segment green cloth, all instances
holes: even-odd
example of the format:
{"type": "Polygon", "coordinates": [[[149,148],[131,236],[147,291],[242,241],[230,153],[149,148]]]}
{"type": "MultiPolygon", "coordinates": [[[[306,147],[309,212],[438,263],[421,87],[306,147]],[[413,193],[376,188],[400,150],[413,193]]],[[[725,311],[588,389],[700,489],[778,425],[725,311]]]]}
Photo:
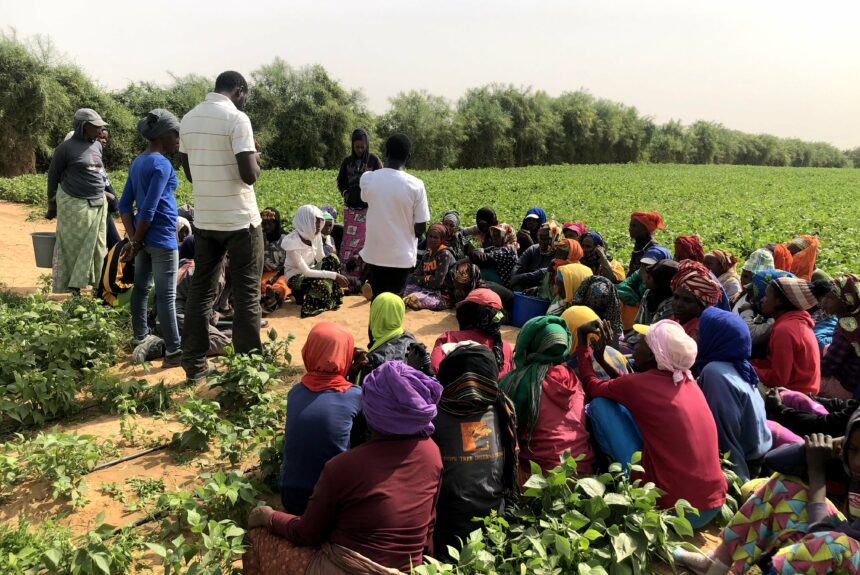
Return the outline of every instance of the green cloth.
{"type": "Polygon", "coordinates": [[[565,321],[557,316],[541,316],[529,320],[521,329],[517,339],[514,358],[515,368],[502,379],[498,387],[513,401],[520,428],[524,426],[530,433],[537,421],[539,412],[541,388],[550,366],[563,363],[569,353],[572,338],[565,321]]]}
{"type": "Polygon", "coordinates": [[[392,293],[384,292],[376,297],[371,304],[369,321],[373,344],[368,351],[372,352],[386,342],[403,335],[404,331],[403,324],[405,313],[405,305],[401,297],[392,293]]]}
{"type": "Polygon", "coordinates": [[[58,293],[66,293],[72,288],[81,289],[91,285],[96,285],[100,279],[104,258],[107,252],[106,237],[107,202],[102,199],[98,207],[91,207],[88,200],[74,197],[65,192],[61,186],[57,192],[57,220],[53,275],[53,292],[58,293]]]}
{"type": "Polygon", "coordinates": [[[641,279],[639,269],[636,272],[618,284],[616,288],[619,300],[624,303],[631,306],[639,305],[647,288],[641,279]]]}

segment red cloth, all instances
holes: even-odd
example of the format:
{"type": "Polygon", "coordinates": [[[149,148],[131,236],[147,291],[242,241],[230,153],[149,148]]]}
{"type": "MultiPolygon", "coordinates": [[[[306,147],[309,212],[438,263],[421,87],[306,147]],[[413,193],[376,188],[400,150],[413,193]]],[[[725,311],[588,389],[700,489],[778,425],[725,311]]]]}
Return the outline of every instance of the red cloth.
{"type": "Polygon", "coordinates": [[[425,553],[432,553],[432,537],[435,520],[435,510],[443,469],[439,448],[430,438],[404,437],[391,437],[376,439],[336,456],[327,462],[303,515],[299,516],[278,512],[272,517],[271,530],[297,545],[317,546],[327,541],[348,548],[384,566],[409,572],[412,565],[421,565],[425,553]]]}
{"type": "Polygon", "coordinates": [[[662,508],[670,508],[681,497],[700,510],[709,510],[724,504],[727,486],[721,469],[717,429],[708,404],[699,386],[691,379],[675,385],[671,372],[654,369],[605,381],[597,378],[593,368],[591,351],[581,346],[578,351],[579,374],[589,398],[604,397],[618,402],[629,410],[643,437],[642,462],[645,481],[652,481],[667,494],[658,501],[662,508]]]}
{"type": "Polygon", "coordinates": [[[703,246],[698,236],[678,236],[675,241],[675,251],[674,258],[676,261],[691,260],[702,263],[705,256],[703,246]]]}
{"type": "Polygon", "coordinates": [[[351,365],[354,351],[354,339],[352,334],[333,322],[321,322],[312,328],[302,349],[302,358],[307,372],[302,378],[301,383],[311,391],[319,392],[331,389],[344,393],[352,385],[345,377],[351,365]]]}
{"type": "MultiPolygon", "coordinates": [[[[431,367],[434,373],[438,372],[438,368],[445,356],[442,350],[443,345],[449,343],[457,343],[470,340],[486,346],[492,351],[494,342],[492,338],[479,330],[464,330],[460,331],[451,331],[445,332],[437,338],[431,353],[431,367]]],[[[506,342],[502,341],[503,365],[499,374],[499,379],[508,373],[513,367],[513,354],[511,346],[506,342]]]]}
{"type": "Polygon", "coordinates": [[[781,244],[777,244],[775,247],[773,252],[774,264],[775,269],[788,272],[792,272],[792,266],[794,257],[785,245],[781,244]]]}
{"type": "Polygon", "coordinates": [[[658,229],[664,228],[666,226],[658,212],[634,212],[630,217],[642,223],[651,234],[658,229]]]}
{"type": "Polygon", "coordinates": [[[768,357],[763,360],[751,360],[762,383],[770,388],[781,387],[806,394],[818,395],[820,384],[820,353],[818,343],[813,331],[814,321],[806,311],[789,311],[776,319],[771,332],[768,348],[768,357]]]}
{"type": "Polygon", "coordinates": [[[499,295],[495,292],[486,288],[479,288],[471,291],[463,301],[458,303],[458,306],[464,302],[470,302],[491,307],[492,308],[498,310],[502,310],[503,305],[499,295]]]}
{"type": "Polygon", "coordinates": [[[542,384],[540,407],[537,421],[529,439],[524,435],[520,435],[520,461],[530,460],[539,464],[544,472],[557,466],[562,453],[568,451],[574,456],[585,455],[584,459],[577,462],[577,471],[580,476],[592,474],[595,457],[586,428],[585,401],[585,393],[575,373],[565,365],[555,365],[550,367],[542,384]]]}
{"type": "Polygon", "coordinates": [[[709,269],[699,262],[689,259],[684,259],[679,265],[678,270],[671,282],[671,287],[673,291],[681,287],[692,293],[699,301],[703,307],[716,305],[720,300],[722,293],[722,287],[712,275],[709,269]]]}
{"type": "MultiPolygon", "coordinates": [[[[687,335],[698,342],[698,333],[700,318],[697,317],[681,325],[687,335]]],[[[673,321],[679,321],[673,317],[673,321]]]]}

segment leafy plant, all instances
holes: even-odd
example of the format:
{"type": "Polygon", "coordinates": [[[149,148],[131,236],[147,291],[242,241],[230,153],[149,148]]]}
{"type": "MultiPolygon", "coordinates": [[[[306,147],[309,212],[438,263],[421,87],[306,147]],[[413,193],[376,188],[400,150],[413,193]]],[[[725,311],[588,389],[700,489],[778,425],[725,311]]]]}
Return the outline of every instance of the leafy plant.
{"type": "Polygon", "coordinates": [[[165,492],[165,485],[162,479],[131,477],[124,482],[134,492],[137,497],[135,501],[130,502],[125,508],[129,511],[137,511],[143,509],[149,509],[161,494],[165,492]]]}
{"type": "Polygon", "coordinates": [[[164,574],[207,575],[221,575],[232,572],[232,562],[246,550],[243,544],[245,531],[232,521],[228,520],[202,522],[199,518],[191,527],[191,532],[200,535],[198,542],[189,543],[184,535],[179,535],[170,541],[169,547],[158,543],[149,542],[145,545],[163,559],[164,574]]]}
{"type": "Polygon", "coordinates": [[[221,422],[221,418],[218,413],[220,406],[218,402],[195,398],[190,398],[181,408],[177,417],[179,422],[190,427],[185,432],[174,434],[174,440],[178,445],[180,449],[187,449],[201,451],[208,449],[209,441],[213,437],[221,422]]]}

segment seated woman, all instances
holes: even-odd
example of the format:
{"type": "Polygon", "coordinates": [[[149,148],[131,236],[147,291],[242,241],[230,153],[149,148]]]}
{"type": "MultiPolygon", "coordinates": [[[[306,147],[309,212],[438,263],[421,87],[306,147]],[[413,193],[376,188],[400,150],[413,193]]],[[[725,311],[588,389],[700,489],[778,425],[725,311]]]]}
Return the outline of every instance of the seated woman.
{"type": "Polygon", "coordinates": [[[675,241],[674,246],[675,247],[674,260],[680,263],[685,260],[692,260],[700,263],[704,263],[705,254],[703,246],[699,237],[695,236],[678,236],[675,241]]]}
{"type": "Polygon", "coordinates": [[[555,315],[560,316],[563,311],[572,304],[574,295],[579,288],[586,279],[593,276],[590,268],[579,263],[565,265],[558,268],[556,272],[555,291],[555,296],[546,313],[548,315],[555,315]]]}
{"type": "Polygon", "coordinates": [[[584,254],[580,263],[589,267],[595,275],[603,276],[614,283],[617,283],[625,279],[626,273],[622,264],[607,253],[607,249],[605,241],[599,233],[595,231],[587,231],[579,238],[584,254]]]}
{"type": "Polygon", "coordinates": [[[513,269],[518,259],[518,246],[513,228],[505,222],[494,226],[490,227],[492,246],[481,249],[472,250],[471,259],[481,270],[483,280],[497,283],[509,287],[513,269]]]}
{"type": "Polygon", "coordinates": [[[620,305],[615,286],[610,280],[603,276],[593,275],[584,280],[575,293],[572,302],[573,306],[585,306],[589,308],[601,319],[609,323],[611,330],[610,346],[617,348],[619,344],[619,339],[623,332],[620,313],[620,305]]]}
{"type": "Polygon", "coordinates": [[[408,281],[403,298],[406,305],[415,310],[426,309],[437,311],[446,309],[447,305],[441,294],[442,285],[449,270],[455,263],[454,255],[448,247],[448,230],[443,224],[432,224],[427,233],[427,250],[408,281]]]}
{"type": "Polygon", "coordinates": [[[503,341],[500,329],[503,315],[501,298],[494,292],[483,287],[470,292],[466,299],[457,305],[456,315],[460,330],[445,332],[437,338],[430,356],[431,368],[434,372],[438,372],[441,362],[445,355],[444,349],[447,345],[467,341],[472,341],[482,344],[492,351],[497,362],[497,369],[502,377],[512,369],[512,350],[509,344],[503,341]]]}
{"type": "Polygon", "coordinates": [[[758,273],[767,270],[775,270],[772,252],[765,248],[754,251],[744,263],[742,267],[740,278],[740,283],[743,288],[751,284],[754,276],[758,273]]]}
{"type": "Polygon", "coordinates": [[[436,509],[437,513],[434,535],[434,547],[438,558],[448,559],[447,546],[460,547],[460,541],[465,541],[477,525],[471,519],[484,517],[495,511],[504,515],[504,493],[514,494],[518,492],[517,469],[518,453],[513,403],[498,388],[498,370],[496,358],[484,345],[465,342],[449,353],[441,363],[437,377],[443,388],[432,438],[440,449],[443,465],[442,483],[436,509]]]}
{"type": "Polygon", "coordinates": [[[333,253],[325,257],[321,232],[324,220],[321,211],[313,205],[304,205],[299,207],[293,221],[294,230],[282,238],[281,247],[285,252],[284,277],[297,304],[301,306],[301,318],[312,317],[325,311],[338,309],[343,302],[343,289],[349,285],[347,278],[339,273],[339,260],[333,253]]]}
{"type": "Polygon", "coordinates": [[[557,279],[557,272],[560,267],[571,264],[579,263],[584,254],[580,243],[576,240],[572,240],[563,238],[559,238],[553,245],[554,257],[538,288],[532,288],[527,291],[528,294],[552,301],[557,295],[556,281],[557,279]]]}
{"type": "Polygon", "coordinates": [[[449,210],[443,215],[442,224],[447,228],[449,237],[448,246],[454,256],[456,261],[463,259],[466,255],[465,247],[466,241],[463,234],[464,230],[460,226],[461,221],[459,212],[455,210],[449,210]]]}
{"type": "Polygon", "coordinates": [[[808,394],[817,394],[820,386],[820,355],[817,341],[813,332],[814,323],[807,310],[818,304],[818,298],[824,298],[831,290],[831,284],[824,282],[812,283],[795,277],[779,277],[768,283],[761,305],[762,315],[775,319],[769,340],[767,359],[752,360],[759,378],[766,387],[776,388],[780,387],[808,394]]]}
{"type": "MultiPolygon", "coordinates": [[[[600,318],[597,313],[589,307],[581,305],[575,305],[565,310],[561,317],[565,322],[572,337],[571,353],[567,360],[567,365],[579,376],[575,352],[578,346],[578,330],[581,326],[594,322],[609,322],[600,318]]],[[[603,379],[610,379],[610,373],[603,369],[602,363],[607,362],[614,370],[612,375],[621,375],[630,373],[632,369],[623,354],[613,347],[606,346],[602,359],[594,358],[593,367],[596,374],[603,379]]]]}
{"type": "Polygon", "coordinates": [[[342,224],[337,223],[338,215],[337,209],[330,205],[326,204],[319,208],[323,212],[326,223],[321,231],[324,238],[325,245],[333,245],[335,249],[334,253],[339,254],[342,243],[344,230],[342,224]],[[329,218],[325,218],[325,214],[331,215],[331,225],[327,224],[329,218]]]}
{"type": "Polygon", "coordinates": [[[734,471],[745,483],[757,475],[762,457],[771,449],[772,443],[771,433],[767,425],[764,402],[758,390],[759,380],[753,367],[748,361],[752,348],[750,334],[744,321],[735,314],[712,307],[705,310],[700,317],[698,350],[694,371],[713,415],[717,428],[720,449],[722,453],[729,452],[734,471]]]}
{"type": "Polygon", "coordinates": [[[282,246],[283,232],[280,212],[273,208],[265,208],[261,214],[264,237],[264,247],[263,270],[261,281],[261,306],[264,314],[269,314],[280,308],[290,293],[284,274],[284,265],[286,258],[286,253],[282,246]]]}
{"type": "Polygon", "coordinates": [[[767,318],[761,314],[761,303],[765,296],[767,285],[776,278],[783,277],[794,277],[791,273],[775,270],[763,270],[755,274],[745,290],[745,294],[734,309],[746,323],[751,334],[754,358],[764,358],[767,354],[767,350],[774,321],[772,318],[767,318]]]}
{"type": "Polygon", "coordinates": [[[551,220],[540,228],[537,235],[537,243],[525,249],[518,259],[511,276],[511,290],[520,291],[539,286],[550,267],[555,256],[553,245],[558,239],[560,229],[557,222],[551,220]]]}
{"type": "Polygon", "coordinates": [[[737,257],[725,250],[715,249],[706,254],[703,262],[705,265],[719,281],[730,301],[734,301],[742,289],[740,278],[736,272],[736,268],[738,261],[737,257]]]}
{"type": "MultiPolygon", "coordinates": [[[[375,298],[371,304],[370,309],[369,330],[372,338],[361,374],[365,376],[387,361],[401,361],[406,362],[411,348],[419,345],[413,334],[404,330],[403,325],[405,314],[405,305],[401,297],[389,292],[384,292],[375,298]]],[[[429,369],[429,353],[426,359],[427,368],[429,369]]]]}
{"type": "MultiPolygon", "coordinates": [[[[636,450],[636,442],[641,442],[641,465],[644,469],[643,480],[653,482],[666,493],[658,502],[662,508],[672,508],[678,499],[685,499],[700,512],[698,516],[687,515],[694,528],[702,527],[716,516],[725,501],[727,486],[720,464],[717,429],[704,396],[689,370],[696,360],[697,345],[675,321],[664,320],[649,326],[637,326],[637,330],[645,336],[637,342],[632,358],[639,372],[606,380],[598,379],[593,369],[593,354],[587,346],[588,336],[596,331],[594,324],[586,324],[579,328],[578,364],[580,376],[588,397],[593,399],[588,410],[594,435],[602,450],[618,462],[629,462],[636,450]],[[620,412],[618,403],[629,411],[629,416],[620,412]]],[[[594,344],[597,357],[602,358],[606,340],[606,330],[597,325],[602,335],[594,344]]]]}
{"type": "MultiPolygon", "coordinates": [[[[478,210],[476,216],[476,224],[464,230],[463,235],[467,237],[476,237],[479,247],[484,248],[488,248],[494,245],[490,232],[490,228],[499,224],[495,211],[491,208],[485,207],[478,210]]],[[[467,246],[465,255],[469,255],[469,246],[467,246]]]]}
{"type": "Polygon", "coordinates": [[[334,226],[334,217],[328,212],[321,209],[321,212],[323,217],[324,223],[320,233],[321,233],[323,244],[324,255],[337,254],[338,252],[331,234],[334,226]]]}
{"type": "Polygon", "coordinates": [[[584,456],[577,464],[578,474],[585,475],[592,474],[595,457],[591,447],[585,420],[585,395],[577,376],[564,362],[570,350],[571,336],[564,321],[560,317],[544,316],[530,319],[519,332],[515,349],[515,369],[501,379],[499,388],[514,402],[520,447],[520,469],[526,477],[530,474],[529,461],[533,461],[546,471],[558,466],[562,453],[569,452],[573,457],[584,456]]]}
{"type": "Polygon", "coordinates": [[[435,510],[443,469],[439,449],[431,439],[442,387],[433,379],[400,362],[388,362],[366,377],[362,387],[362,411],[373,436],[370,441],[334,457],[326,463],[304,513],[300,516],[275,511],[270,507],[257,507],[249,514],[243,568],[244,575],[284,575],[296,573],[347,573],[351,575],[399,574],[421,564],[425,553],[431,553],[435,510]]]}
{"type": "Polygon", "coordinates": [[[822,388],[822,395],[847,399],[860,397],[860,279],[853,275],[847,274],[833,280],[833,288],[822,301],[822,306],[827,313],[837,317],[837,326],[832,338],[832,342],[823,356],[821,364],[822,388]]]}
{"type": "Polygon", "coordinates": [[[278,484],[283,506],[288,513],[299,515],[303,513],[324,466],[331,458],[349,449],[353,423],[361,410],[361,390],[346,379],[355,352],[353,336],[335,323],[321,322],[312,328],[302,349],[302,358],[307,372],[298,384],[293,386],[288,395],[282,464],[278,484]]]}
{"type": "Polygon", "coordinates": [[[721,287],[711,275],[710,271],[702,264],[689,259],[680,262],[677,272],[672,280],[674,318],[684,329],[688,336],[697,339],[699,318],[704,309],[717,304],[720,300],[722,293],[721,287]]]}
{"type": "Polygon", "coordinates": [[[538,232],[543,225],[547,222],[547,216],[544,210],[538,207],[534,207],[529,209],[521,225],[520,231],[516,235],[518,246],[518,256],[522,255],[526,249],[537,243],[538,239],[538,232]]]}
{"type": "Polygon", "coordinates": [[[656,262],[646,258],[639,272],[646,289],[634,322],[641,325],[650,325],[662,320],[674,317],[672,282],[680,265],[672,259],[666,259],[656,262]]]}
{"type": "Polygon", "coordinates": [[[581,220],[576,222],[568,222],[563,225],[563,229],[562,231],[564,239],[579,240],[581,236],[585,234],[588,231],[586,225],[581,220]]]}
{"type": "Polygon", "coordinates": [[[770,556],[769,574],[792,575],[799,573],[856,573],[860,564],[860,516],[856,505],[848,505],[843,516],[827,499],[826,467],[833,457],[839,458],[849,479],[849,500],[857,501],[857,488],[860,483],[860,410],[850,420],[842,438],[835,439],[821,433],[806,437],[805,455],[808,479],[808,485],[791,477],[775,474],[755,491],[723,530],[720,545],[706,555],[679,549],[674,550],[675,560],[695,573],[706,575],[742,574],[770,556]]]}
{"type": "Polygon", "coordinates": [[[474,290],[485,286],[485,283],[480,274],[480,268],[473,264],[466,258],[455,263],[449,271],[443,283],[441,290],[441,296],[449,308],[454,308],[458,303],[462,301],[474,290]]]}

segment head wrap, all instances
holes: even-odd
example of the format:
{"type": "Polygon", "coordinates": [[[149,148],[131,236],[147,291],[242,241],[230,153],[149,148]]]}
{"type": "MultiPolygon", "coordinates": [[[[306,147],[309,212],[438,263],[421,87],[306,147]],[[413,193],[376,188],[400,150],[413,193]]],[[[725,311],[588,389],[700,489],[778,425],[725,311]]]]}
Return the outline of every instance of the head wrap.
{"type": "Polygon", "coordinates": [[[756,274],[762,271],[776,269],[774,263],[773,253],[769,250],[765,248],[761,248],[752,253],[743,265],[742,270],[756,274]]]}
{"type": "Polygon", "coordinates": [[[294,229],[303,240],[313,241],[319,234],[316,221],[323,218],[321,210],[315,206],[309,204],[300,206],[297,211],[292,220],[294,229]]]}
{"type": "Polygon", "coordinates": [[[452,307],[467,297],[470,292],[484,284],[480,274],[480,269],[469,261],[464,259],[452,266],[445,278],[441,290],[441,294],[447,305],[452,307]]]}
{"type": "Polygon", "coordinates": [[[405,315],[405,305],[401,296],[388,292],[384,292],[375,297],[371,304],[369,325],[373,339],[373,344],[368,351],[373,351],[383,344],[404,334],[403,322],[405,315]]]}
{"type": "Polygon", "coordinates": [[[177,240],[179,239],[179,235],[182,230],[187,230],[189,236],[192,232],[191,223],[185,218],[178,215],[176,225],[177,240]]]}
{"type": "Polygon", "coordinates": [[[658,368],[673,373],[673,380],[676,385],[685,381],[693,379],[690,369],[694,364],[697,354],[697,343],[685,333],[684,329],[676,322],[672,320],[662,320],[650,326],[645,336],[646,343],[654,355],[658,368]]]}
{"type": "Polygon", "coordinates": [[[442,247],[446,246],[450,240],[450,235],[448,229],[444,224],[440,223],[436,223],[431,225],[430,225],[427,231],[428,236],[431,231],[434,231],[438,233],[440,237],[442,247]]]}
{"type": "Polygon", "coordinates": [[[576,222],[568,222],[564,224],[563,229],[569,229],[575,231],[579,237],[583,234],[588,231],[586,225],[581,220],[576,222]]]}
{"type": "Polygon", "coordinates": [[[455,210],[450,210],[445,212],[442,218],[442,223],[449,221],[453,223],[455,227],[459,228],[461,220],[459,212],[455,210]]]}
{"type": "Polygon", "coordinates": [[[462,303],[470,302],[490,307],[498,311],[502,310],[502,302],[500,296],[495,292],[489,289],[483,288],[479,288],[470,292],[468,295],[458,306],[464,304],[462,303]]]}
{"type": "Polygon", "coordinates": [[[563,299],[568,303],[572,302],[577,290],[585,280],[593,275],[592,269],[579,263],[564,265],[558,268],[556,282],[564,285],[565,294],[563,299]]]}
{"type": "Polygon", "coordinates": [[[566,251],[567,255],[565,259],[556,258],[553,263],[558,267],[568,264],[579,263],[584,254],[581,245],[577,240],[567,239],[562,236],[559,236],[558,240],[553,246],[555,251],[566,251]]]}
{"type": "Polygon", "coordinates": [[[772,285],[795,307],[799,310],[806,311],[814,307],[819,303],[812,290],[812,285],[809,281],[795,277],[781,277],[773,280],[772,285]]]}
{"type": "Polygon", "coordinates": [[[782,270],[782,271],[791,272],[792,265],[794,257],[788,249],[786,245],[781,244],[777,244],[774,246],[773,255],[774,265],[775,269],[782,270]]]}
{"type": "Polygon", "coordinates": [[[698,332],[698,350],[694,370],[698,374],[709,362],[716,361],[732,363],[739,375],[753,387],[757,387],[759,380],[756,372],[748,360],[752,352],[752,343],[749,328],[744,320],[738,314],[712,307],[705,310],[700,317],[698,332]]]}
{"type": "Polygon", "coordinates": [[[728,251],[720,249],[716,249],[709,252],[707,255],[713,257],[718,263],[721,269],[721,275],[734,271],[738,262],[738,258],[728,251]]]}
{"type": "Polygon", "coordinates": [[[647,267],[646,270],[651,277],[655,285],[655,289],[648,289],[645,294],[645,298],[649,311],[656,312],[658,306],[664,301],[672,296],[672,281],[679,269],[679,263],[670,259],[663,259],[647,267]]]}
{"type": "Polygon", "coordinates": [[[273,221],[275,225],[274,227],[274,231],[270,233],[266,233],[266,240],[270,242],[278,241],[283,234],[281,216],[280,212],[276,208],[266,207],[261,214],[262,221],[273,221]]]}
{"type": "Polygon", "coordinates": [[[587,323],[600,319],[598,315],[589,307],[582,305],[575,305],[568,308],[562,313],[561,317],[565,322],[571,335],[571,350],[575,350],[579,346],[578,337],[578,328],[587,323]]]}
{"type": "Polygon", "coordinates": [[[721,300],[722,290],[718,282],[714,280],[709,270],[701,263],[691,260],[685,260],[679,263],[678,271],[672,279],[672,290],[675,291],[680,287],[685,289],[692,293],[699,301],[703,307],[713,306],[721,300]]]}
{"type": "Polygon", "coordinates": [[[338,213],[337,209],[332,206],[327,204],[320,207],[320,209],[323,213],[331,216],[332,221],[337,221],[338,213]]]}
{"type": "Polygon", "coordinates": [[[608,321],[612,329],[612,343],[616,343],[623,329],[621,319],[619,302],[616,288],[612,281],[603,276],[593,275],[584,280],[573,296],[572,302],[574,306],[586,306],[594,311],[600,318],[608,321]]]}
{"type": "Polygon", "coordinates": [[[503,241],[503,247],[508,247],[516,250],[518,249],[518,245],[516,237],[516,233],[512,226],[505,223],[501,223],[496,225],[491,226],[491,230],[496,230],[501,234],[503,241]]]}
{"type": "Polygon", "coordinates": [[[387,361],[364,377],[362,387],[362,411],[369,426],[374,430],[383,434],[429,437],[434,431],[433,419],[437,416],[437,405],[442,393],[442,386],[433,378],[399,361],[387,361]]]}
{"type": "Polygon", "coordinates": [[[584,237],[590,237],[594,242],[597,247],[606,247],[606,243],[601,234],[594,230],[590,230],[581,235],[584,237]]]}
{"type": "Polygon", "coordinates": [[[704,261],[704,250],[699,236],[678,236],[675,241],[675,250],[674,259],[680,262],[684,260],[692,260],[700,263],[704,261]]]}
{"type": "MultiPolygon", "coordinates": [[[[606,248],[606,243],[600,234],[595,231],[587,231],[579,237],[579,242],[582,244],[586,238],[591,238],[595,245],[595,248],[589,253],[584,253],[584,254],[580,262],[596,271],[600,263],[597,247],[606,248]]],[[[604,254],[609,261],[612,261],[612,256],[608,254],[604,254]]]]}
{"type": "Polygon", "coordinates": [[[761,271],[755,274],[751,284],[751,295],[753,303],[760,305],[765,295],[767,285],[777,278],[786,277],[795,277],[789,272],[771,269],[761,271]]]}
{"type": "Polygon", "coordinates": [[[137,131],[146,139],[152,141],[168,134],[169,132],[174,131],[178,134],[180,129],[180,123],[173,114],[163,109],[156,108],[146,114],[137,124],[137,131]]]}
{"type": "Polygon", "coordinates": [[[558,221],[551,219],[542,225],[542,228],[545,228],[549,230],[550,242],[552,246],[562,234],[562,228],[558,221]]]}
{"type": "Polygon", "coordinates": [[[847,315],[838,318],[838,328],[851,344],[856,354],[860,357],[860,279],[851,274],[846,274],[833,279],[833,293],[847,309],[847,315]]]}
{"type": "Polygon", "coordinates": [[[351,333],[334,323],[330,322],[321,322],[312,328],[302,349],[302,357],[307,373],[303,376],[301,381],[303,385],[312,391],[319,392],[331,389],[344,393],[352,384],[344,379],[351,365],[354,351],[354,339],[351,333]]]}
{"type": "Polygon", "coordinates": [[[658,212],[635,212],[631,214],[631,218],[639,222],[652,234],[658,229],[664,228],[666,226],[658,212]]]}
{"type": "Polygon", "coordinates": [[[481,288],[471,291],[466,299],[457,305],[456,316],[460,330],[477,329],[493,339],[493,352],[499,371],[504,364],[504,354],[503,341],[501,335],[501,324],[504,316],[501,299],[496,293],[488,289],[481,288]]]}
{"type": "Polygon", "coordinates": [[[550,366],[562,363],[569,353],[571,338],[564,320],[555,316],[540,316],[527,321],[518,334],[514,358],[515,368],[502,379],[499,386],[501,390],[511,398],[516,409],[517,421],[529,431],[529,436],[538,418],[542,385],[550,366]]]}
{"type": "Polygon", "coordinates": [[[793,247],[800,250],[793,254],[790,270],[793,273],[799,278],[811,280],[814,270],[820,243],[819,239],[814,236],[805,235],[794,239],[789,245],[789,248],[793,247]]]}
{"type": "Polygon", "coordinates": [[[476,216],[476,221],[483,221],[487,222],[491,226],[498,225],[498,220],[495,211],[491,208],[485,207],[478,210],[476,216]]]}

